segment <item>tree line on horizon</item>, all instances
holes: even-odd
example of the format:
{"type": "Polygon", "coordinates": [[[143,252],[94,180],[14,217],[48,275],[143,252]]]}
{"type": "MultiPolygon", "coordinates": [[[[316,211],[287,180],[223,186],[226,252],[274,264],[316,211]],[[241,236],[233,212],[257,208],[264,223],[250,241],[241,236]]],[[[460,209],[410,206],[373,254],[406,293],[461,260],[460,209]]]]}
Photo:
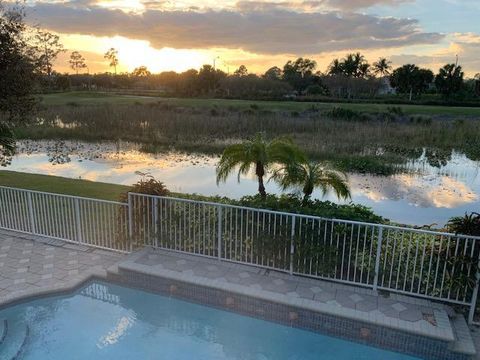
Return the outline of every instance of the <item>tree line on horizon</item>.
{"type": "MultiPolygon", "coordinates": [[[[275,66],[260,75],[249,72],[245,65],[241,65],[231,75],[206,63],[198,70],[192,69],[179,73],[170,70],[154,74],[145,66],[139,66],[131,72],[117,73],[117,68],[120,63],[117,50],[111,47],[104,56],[114,73],[82,74],[78,72],[87,68],[86,61],[78,51],[72,51],[69,62],[74,74],[55,74],[54,79],[46,82],[51,88],[58,90],[76,89],[80,88],[161,90],[172,95],[192,97],[199,96],[212,96],[244,98],[313,97],[330,97],[351,99],[376,97],[380,95],[402,95],[411,100],[418,98],[425,93],[438,94],[445,100],[457,100],[474,99],[480,97],[480,72],[472,79],[466,79],[461,64],[446,64],[435,74],[429,69],[421,68],[414,64],[406,64],[395,69],[387,58],[380,58],[371,65],[361,53],[351,53],[340,59],[334,59],[325,72],[319,72],[316,61],[302,57],[286,62],[282,68],[275,66]]],[[[49,86],[43,86],[44,90],[49,91],[49,86]]]]}

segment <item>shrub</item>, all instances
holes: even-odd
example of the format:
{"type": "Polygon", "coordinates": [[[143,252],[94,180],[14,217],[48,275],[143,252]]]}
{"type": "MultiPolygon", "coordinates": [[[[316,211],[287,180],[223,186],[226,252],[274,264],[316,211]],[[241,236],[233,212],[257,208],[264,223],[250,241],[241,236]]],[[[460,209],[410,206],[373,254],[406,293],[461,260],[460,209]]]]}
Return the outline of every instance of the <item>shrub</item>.
{"type": "Polygon", "coordinates": [[[395,115],[402,116],[404,115],[403,109],[401,107],[397,106],[393,106],[391,107],[387,107],[387,112],[388,112],[395,115]]]}
{"type": "Polygon", "coordinates": [[[230,199],[226,197],[214,196],[204,196],[196,194],[172,194],[172,196],[201,201],[213,202],[240,206],[265,209],[275,211],[286,212],[330,218],[334,218],[375,223],[384,223],[388,221],[375,213],[371,209],[365,206],[357,204],[337,204],[329,201],[315,200],[310,199],[304,204],[302,204],[302,198],[294,194],[290,194],[278,195],[268,194],[264,201],[260,195],[250,196],[245,196],[238,200],[230,199]]]}
{"type": "Polygon", "coordinates": [[[410,122],[422,125],[431,125],[433,120],[429,117],[417,116],[413,116],[410,118],[410,122]]]}
{"type": "Polygon", "coordinates": [[[480,236],[480,214],[473,212],[470,214],[466,214],[462,217],[454,217],[450,219],[447,225],[448,229],[453,232],[457,234],[469,235],[474,236],[480,236]]]}
{"type": "MultiPolygon", "coordinates": [[[[133,231],[133,237],[131,238],[125,234],[118,234],[117,239],[118,243],[129,244],[122,246],[126,247],[128,246],[133,249],[147,245],[146,240],[151,238],[151,230],[155,225],[144,221],[147,219],[151,219],[154,211],[154,202],[153,198],[146,198],[139,201],[133,201],[132,206],[131,213],[134,226],[133,231]]],[[[142,175],[141,179],[129,189],[129,192],[149,195],[162,196],[166,196],[170,193],[164,184],[148,174],[138,172],[136,173],[142,175]]],[[[126,208],[122,208],[122,210],[117,217],[120,225],[124,219],[128,217],[127,211],[130,211],[126,208]]],[[[121,199],[124,203],[128,201],[128,192],[122,194],[121,199]]]]}
{"type": "Polygon", "coordinates": [[[335,107],[330,110],[326,111],[324,114],[329,117],[333,119],[345,120],[350,121],[365,121],[369,119],[369,117],[365,114],[358,111],[356,111],[339,107],[335,107]]]}
{"type": "MultiPolygon", "coordinates": [[[[151,195],[162,196],[166,196],[170,193],[164,184],[160,181],[156,180],[153,176],[149,175],[142,174],[142,178],[135,184],[131,188],[128,192],[137,193],[151,195]]],[[[128,199],[128,193],[122,195],[123,200],[128,199]]]]}

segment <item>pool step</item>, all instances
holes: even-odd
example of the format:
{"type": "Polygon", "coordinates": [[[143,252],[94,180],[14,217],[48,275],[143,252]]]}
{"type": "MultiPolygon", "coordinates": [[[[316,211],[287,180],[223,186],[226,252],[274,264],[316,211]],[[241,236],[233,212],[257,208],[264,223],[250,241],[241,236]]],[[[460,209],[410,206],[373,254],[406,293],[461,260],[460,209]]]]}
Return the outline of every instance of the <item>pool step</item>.
{"type": "Polygon", "coordinates": [[[0,325],[0,335],[3,327],[3,341],[0,342],[0,360],[14,360],[18,359],[22,352],[28,336],[29,332],[29,328],[25,323],[21,322],[12,321],[6,320],[2,320],[3,325],[0,325]]]}

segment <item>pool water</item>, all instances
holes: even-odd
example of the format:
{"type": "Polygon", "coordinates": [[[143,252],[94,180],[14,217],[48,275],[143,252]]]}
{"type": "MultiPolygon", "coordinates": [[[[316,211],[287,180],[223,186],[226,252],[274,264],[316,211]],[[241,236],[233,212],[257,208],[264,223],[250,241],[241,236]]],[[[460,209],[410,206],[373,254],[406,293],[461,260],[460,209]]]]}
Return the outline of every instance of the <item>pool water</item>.
{"type": "MultiPolygon", "coordinates": [[[[27,324],[29,329],[19,359],[47,359],[51,360],[80,359],[110,359],[221,360],[331,360],[361,359],[370,360],[415,360],[412,357],[276,324],[158,295],[95,281],[70,296],[46,298],[19,305],[0,311],[0,319],[7,319],[10,329],[27,324]]],[[[0,358],[2,358],[2,347],[9,345],[4,343],[0,348],[0,358]]]]}

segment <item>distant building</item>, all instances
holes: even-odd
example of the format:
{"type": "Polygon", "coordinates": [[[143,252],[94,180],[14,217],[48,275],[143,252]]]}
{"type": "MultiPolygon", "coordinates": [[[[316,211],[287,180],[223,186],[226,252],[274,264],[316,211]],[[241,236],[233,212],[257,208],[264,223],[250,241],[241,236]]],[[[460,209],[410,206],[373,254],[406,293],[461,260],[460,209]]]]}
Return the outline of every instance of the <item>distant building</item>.
{"type": "Polygon", "coordinates": [[[378,94],[381,95],[394,95],[396,94],[396,90],[391,85],[390,80],[388,76],[386,76],[380,79],[381,83],[379,88],[378,90],[378,94]]]}

